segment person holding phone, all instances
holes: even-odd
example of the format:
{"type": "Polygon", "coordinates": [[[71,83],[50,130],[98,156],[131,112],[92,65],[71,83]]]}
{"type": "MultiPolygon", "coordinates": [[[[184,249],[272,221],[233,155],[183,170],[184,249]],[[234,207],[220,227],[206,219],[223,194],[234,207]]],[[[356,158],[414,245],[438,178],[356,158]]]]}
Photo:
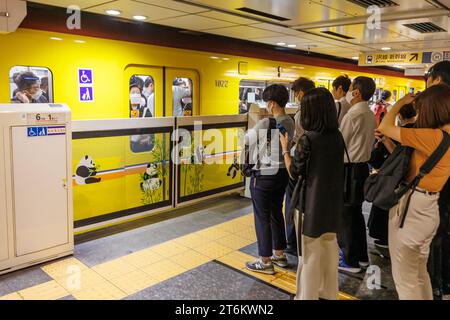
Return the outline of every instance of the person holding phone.
{"type": "Polygon", "coordinates": [[[339,259],[337,237],[338,224],[342,216],[344,200],[344,140],[339,128],[336,106],[332,95],[326,88],[316,88],[306,93],[302,100],[301,123],[306,132],[301,138],[295,153],[295,157],[291,157],[289,149],[289,139],[286,134],[281,135],[280,139],[283,150],[285,164],[291,178],[299,183],[299,188],[295,188],[293,199],[299,199],[298,203],[291,203],[295,208],[295,218],[297,229],[297,238],[301,240],[301,256],[299,260],[297,276],[297,291],[296,300],[317,300],[321,299],[334,300],[338,299],[338,263],[339,259]],[[296,196],[295,191],[301,194],[296,196]]]}

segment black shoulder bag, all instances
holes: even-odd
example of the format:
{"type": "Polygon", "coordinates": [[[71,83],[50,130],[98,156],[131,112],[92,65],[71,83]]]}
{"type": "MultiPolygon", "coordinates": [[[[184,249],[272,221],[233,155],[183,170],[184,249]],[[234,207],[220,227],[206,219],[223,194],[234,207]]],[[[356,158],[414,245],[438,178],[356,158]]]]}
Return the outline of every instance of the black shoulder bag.
{"type": "MultiPolygon", "coordinates": [[[[292,222],[294,218],[294,213],[300,203],[304,212],[305,199],[306,193],[306,177],[303,175],[299,175],[296,185],[292,194],[291,201],[289,208],[289,212],[286,213],[286,218],[287,222],[292,222]]],[[[310,158],[311,146],[310,139],[305,133],[303,137],[306,139],[306,145],[302,145],[302,152],[307,155],[304,159],[306,168],[306,172],[308,172],[310,158]]],[[[301,221],[298,222],[301,223],[301,221]]]]}
{"type": "Polygon", "coordinates": [[[395,149],[393,153],[386,161],[378,173],[371,176],[366,180],[365,187],[365,197],[366,201],[371,202],[378,207],[387,211],[398,204],[399,200],[410,190],[414,190],[408,197],[400,227],[403,228],[412,195],[415,190],[424,176],[430,173],[447,152],[450,145],[450,136],[447,132],[443,131],[443,140],[437,148],[420,169],[418,175],[409,183],[403,181],[409,171],[411,157],[414,149],[409,147],[400,146],[395,149]]]}
{"type": "MultiPolygon", "coordinates": [[[[246,144],[244,148],[244,160],[240,167],[240,172],[241,170],[242,175],[248,178],[255,177],[259,170],[261,165],[259,157],[259,150],[258,150],[256,167],[253,165],[250,160],[251,149],[249,145],[246,144]]],[[[272,130],[276,130],[277,123],[275,118],[269,118],[269,126],[267,134],[267,150],[270,150],[270,146],[272,135],[272,130]]],[[[257,132],[257,145],[259,145],[259,135],[257,132]]]]}

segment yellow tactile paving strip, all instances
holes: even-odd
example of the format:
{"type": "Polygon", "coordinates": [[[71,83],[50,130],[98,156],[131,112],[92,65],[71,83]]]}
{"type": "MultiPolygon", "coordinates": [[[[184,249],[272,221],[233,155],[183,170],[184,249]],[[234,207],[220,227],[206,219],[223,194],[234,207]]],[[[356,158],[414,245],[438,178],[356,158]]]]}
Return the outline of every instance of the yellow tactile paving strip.
{"type": "MultiPolygon", "coordinates": [[[[61,298],[71,295],[79,300],[118,300],[126,297],[214,260],[236,269],[291,293],[295,293],[295,273],[277,268],[277,273],[273,276],[252,273],[244,268],[245,262],[255,258],[238,250],[256,242],[253,215],[251,214],[142,250],[89,268],[74,257],[69,258],[43,266],[42,270],[54,280],[0,297],[0,300],[52,300],[61,298]]],[[[341,299],[349,300],[354,298],[341,293],[341,299]]]]}

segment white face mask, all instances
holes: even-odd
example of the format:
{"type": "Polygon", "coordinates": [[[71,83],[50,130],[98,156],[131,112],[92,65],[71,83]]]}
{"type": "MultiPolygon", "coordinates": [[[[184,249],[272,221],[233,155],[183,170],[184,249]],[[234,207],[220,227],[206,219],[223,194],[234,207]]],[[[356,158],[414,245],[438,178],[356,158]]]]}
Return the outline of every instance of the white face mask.
{"type": "Polygon", "coordinates": [[[130,94],[130,103],[133,105],[139,105],[141,104],[141,100],[142,98],[140,94],[138,93],[136,94],[130,94]]]}
{"type": "Polygon", "coordinates": [[[151,97],[149,96],[153,93],[152,92],[150,89],[146,88],[143,90],[143,94],[146,98],[151,97]]]}
{"type": "Polygon", "coordinates": [[[43,92],[40,88],[36,93],[32,95],[32,99],[37,100],[42,96],[43,92]]]}
{"type": "Polygon", "coordinates": [[[346,97],[347,102],[351,105],[352,103],[353,98],[354,100],[353,94],[355,91],[355,90],[353,91],[348,91],[346,97]]]}

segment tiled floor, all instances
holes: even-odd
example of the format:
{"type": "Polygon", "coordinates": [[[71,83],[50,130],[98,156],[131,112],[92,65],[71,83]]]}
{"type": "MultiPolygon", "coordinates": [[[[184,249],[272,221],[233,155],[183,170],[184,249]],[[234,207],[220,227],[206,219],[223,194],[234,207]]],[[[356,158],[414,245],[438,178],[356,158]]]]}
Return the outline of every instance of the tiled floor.
{"type": "MultiPolygon", "coordinates": [[[[76,245],[74,256],[58,261],[16,272],[8,275],[0,276],[0,299],[27,300],[47,299],[82,300],[153,299],[226,299],[253,300],[292,299],[295,292],[295,274],[297,261],[296,257],[288,256],[291,267],[285,270],[277,269],[277,275],[271,276],[251,273],[244,268],[244,263],[257,255],[256,238],[250,201],[239,198],[226,198],[193,213],[166,221],[76,245]]],[[[370,276],[364,274],[353,276],[340,274],[341,299],[361,298],[366,299],[395,299],[388,261],[372,255],[371,262],[381,267],[383,288],[379,290],[369,290],[366,284],[370,276]]]]}

